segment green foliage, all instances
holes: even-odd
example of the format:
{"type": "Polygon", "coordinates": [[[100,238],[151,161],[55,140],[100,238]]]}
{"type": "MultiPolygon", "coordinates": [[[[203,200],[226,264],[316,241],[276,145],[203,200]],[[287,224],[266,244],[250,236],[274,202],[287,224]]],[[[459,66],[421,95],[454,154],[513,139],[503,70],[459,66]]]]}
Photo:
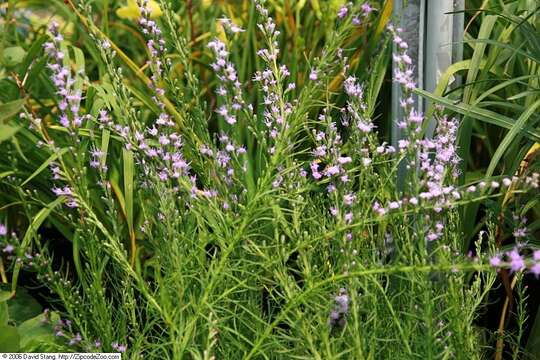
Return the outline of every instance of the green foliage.
{"type": "MultiPolygon", "coordinates": [[[[12,289],[0,295],[0,350],[66,349],[70,351],[120,351],[125,344],[129,359],[253,359],[289,359],[484,358],[486,341],[475,321],[497,276],[485,259],[496,248],[496,230],[481,234],[459,214],[477,206],[527,196],[534,180],[526,170],[505,189],[485,188],[469,194],[457,181],[452,164],[435,181],[445,189],[444,204],[420,198],[431,176],[420,169],[409,172],[403,188],[397,188],[397,167],[418,161],[423,134],[410,130],[410,144],[393,151],[384,142],[385,132],[376,133],[371,127],[389,129],[384,92],[389,90],[392,39],[386,29],[391,19],[393,1],[371,1],[374,11],[355,21],[361,5],[337,1],[267,1],[268,14],[251,1],[224,1],[211,5],[204,1],[156,1],[162,11],[155,20],[167,49],[152,51],[160,36],[142,31],[134,1],[53,1],[49,3],[23,1],[7,11],[3,29],[3,49],[12,55],[0,73],[1,124],[0,195],[1,220],[11,231],[1,238],[0,276],[12,289]],[[24,275],[38,282],[53,311],[41,315],[37,304],[22,289],[24,275]],[[473,238],[477,237],[475,262],[465,255],[473,238]],[[56,19],[60,25],[49,29],[38,18],[56,19]],[[229,18],[245,31],[231,31],[223,17],[229,18]],[[349,6],[347,17],[336,17],[343,5],[349,6]],[[216,52],[229,66],[215,66],[216,52]],[[57,81],[60,67],[71,81],[57,81]]],[[[488,107],[497,91],[487,95],[468,85],[449,95],[442,84],[435,94],[420,93],[465,116],[460,143],[470,143],[479,121],[508,130],[483,179],[491,180],[495,170],[507,167],[509,152],[523,153],[514,143],[538,141],[540,133],[532,123],[539,101],[528,101],[515,116],[488,107]]],[[[471,60],[451,69],[468,72],[468,81],[480,86],[496,57],[486,39],[499,25],[494,14],[481,27],[471,60]]],[[[453,121],[439,111],[433,111],[441,130],[440,143],[452,143],[453,121]]],[[[532,94],[526,94],[511,100],[519,105],[532,94]]]]}
{"type": "Polygon", "coordinates": [[[59,344],[57,339],[54,334],[53,324],[59,321],[60,317],[56,312],[51,312],[43,313],[41,307],[27,292],[23,287],[17,291],[16,296],[12,296],[12,292],[6,291],[0,291],[0,350],[3,352],[49,352],[60,351],[64,348],[59,344]]]}
{"type": "MultiPolygon", "coordinates": [[[[487,178],[495,174],[514,175],[528,151],[540,140],[539,119],[535,110],[538,105],[539,92],[537,91],[540,67],[537,36],[539,29],[539,8],[529,1],[511,1],[503,3],[496,1],[485,1],[481,3],[476,1],[469,9],[481,9],[474,15],[477,20],[469,24],[464,43],[465,51],[471,58],[451,66],[441,77],[441,81],[434,94],[421,94],[463,116],[460,137],[461,156],[464,160],[463,165],[463,175],[475,173],[477,178],[483,176],[487,178]],[[448,82],[451,77],[462,77],[464,81],[463,85],[448,92],[446,97],[442,98],[445,93],[448,82]]],[[[466,248],[474,235],[473,230],[477,225],[479,207],[474,203],[464,209],[463,232],[469,235],[465,245],[466,248]]],[[[533,207],[534,216],[538,216],[540,208],[533,207]]]]}
{"type": "MultiPolygon", "coordinates": [[[[540,103],[539,81],[540,77],[540,49],[538,39],[540,32],[540,8],[537,2],[524,0],[510,1],[469,1],[471,19],[467,27],[464,42],[465,60],[452,65],[441,77],[441,81],[434,94],[420,93],[451,111],[462,115],[461,140],[461,155],[463,159],[463,181],[500,176],[520,175],[525,169],[537,169],[540,138],[538,107],[540,103]],[[449,78],[463,78],[463,84],[451,90],[447,88],[449,78]]],[[[538,236],[540,208],[537,200],[508,194],[489,205],[469,204],[462,210],[464,241],[463,248],[468,248],[475,233],[483,227],[489,217],[495,215],[499,218],[497,246],[507,249],[525,242],[535,248],[539,246],[538,236]],[[513,218],[529,218],[530,225],[528,229],[531,236],[526,239],[515,238],[512,233],[516,225],[513,218]],[[488,205],[490,211],[484,211],[488,205]]],[[[524,313],[511,314],[518,326],[518,340],[512,340],[512,336],[505,333],[497,343],[496,359],[502,359],[504,342],[510,342],[513,348],[513,358],[537,358],[539,353],[538,344],[534,345],[537,337],[539,317],[531,324],[524,313]],[[532,328],[527,347],[527,353],[522,353],[519,347],[527,342],[521,336],[526,333],[524,327],[532,328]]],[[[506,309],[502,309],[498,333],[502,334],[507,326],[506,309]]],[[[522,312],[526,296],[521,296],[517,305],[522,312]]],[[[514,301],[507,293],[502,300],[509,301],[511,309],[514,301]]]]}

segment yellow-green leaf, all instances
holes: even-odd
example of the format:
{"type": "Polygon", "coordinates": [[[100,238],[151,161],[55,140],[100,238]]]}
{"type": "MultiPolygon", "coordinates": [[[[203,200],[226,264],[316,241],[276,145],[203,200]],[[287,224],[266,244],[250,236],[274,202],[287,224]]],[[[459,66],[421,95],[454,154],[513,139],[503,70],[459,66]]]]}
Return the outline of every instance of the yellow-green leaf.
{"type": "Polygon", "coordinates": [[[0,124],[0,142],[2,142],[9,139],[17,133],[22,127],[23,126],[12,126],[10,125],[0,124]]]}
{"type": "MultiPolygon", "coordinates": [[[[126,5],[116,10],[116,14],[121,18],[132,20],[135,20],[141,17],[141,13],[138,5],[137,4],[136,0],[128,0],[126,5]]],[[[156,1],[150,0],[148,3],[148,7],[150,10],[150,18],[154,19],[159,17],[162,15],[162,11],[156,1]]]]}
{"type": "Polygon", "coordinates": [[[26,99],[19,99],[6,103],[0,104],[0,122],[4,122],[9,119],[18,114],[19,114],[25,103],[26,99]]]}

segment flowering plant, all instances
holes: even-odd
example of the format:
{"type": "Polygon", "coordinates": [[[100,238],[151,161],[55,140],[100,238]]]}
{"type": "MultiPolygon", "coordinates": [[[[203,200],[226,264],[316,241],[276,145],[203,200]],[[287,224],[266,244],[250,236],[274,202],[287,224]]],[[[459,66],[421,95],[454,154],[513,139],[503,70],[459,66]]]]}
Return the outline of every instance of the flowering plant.
{"type": "MultiPolygon", "coordinates": [[[[191,42],[176,30],[181,23],[170,2],[138,0],[133,14],[148,57],[141,68],[93,21],[91,1],[69,2],[71,11],[83,21],[98,69],[95,74],[86,74],[85,54],[64,38],[60,25],[52,22],[42,46],[52,101],[38,110],[25,103],[17,120],[25,126],[26,141],[47,158],[28,177],[6,176],[5,185],[17,189],[26,203],[45,205],[30,221],[23,237],[0,226],[4,256],[11,278],[12,292],[16,293],[20,273],[33,273],[41,286],[50,290],[64,318],[56,320],[54,332],[64,345],[85,350],[126,352],[130,358],[338,358],[411,358],[418,354],[434,357],[482,356],[482,341],[473,323],[497,275],[493,267],[540,273],[537,252],[528,261],[515,249],[502,258],[495,253],[494,231],[482,232],[470,257],[462,248],[459,208],[464,204],[485,202],[502,195],[535,193],[540,176],[531,171],[469,184],[459,184],[458,121],[441,107],[435,112],[436,130],[432,138],[425,135],[428,120],[414,105],[414,66],[400,28],[390,24],[386,2],[346,3],[338,7],[324,47],[313,50],[307,62],[287,63],[286,25],[278,22],[264,2],[253,2],[245,26],[220,14],[221,36],[207,40],[201,71],[193,57],[191,42]],[[402,117],[393,120],[405,135],[392,144],[385,140],[379,104],[389,61],[393,63],[392,79],[402,88],[402,117]],[[55,238],[44,242],[37,232],[47,218],[69,245],[70,255],[64,258],[55,251],[55,238]],[[379,36],[370,48],[379,54],[362,61],[353,43],[366,34],[379,36]],[[258,44],[239,55],[243,42],[258,44]],[[253,72],[245,63],[253,56],[253,72]]],[[[527,236],[518,227],[515,234],[527,236]]]]}

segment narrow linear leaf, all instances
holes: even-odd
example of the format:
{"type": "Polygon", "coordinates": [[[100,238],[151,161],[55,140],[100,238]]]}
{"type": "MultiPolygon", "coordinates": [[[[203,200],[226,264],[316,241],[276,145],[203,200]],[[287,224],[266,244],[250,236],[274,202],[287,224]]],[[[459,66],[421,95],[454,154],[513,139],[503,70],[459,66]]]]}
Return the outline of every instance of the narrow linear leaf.
{"type": "MultiPolygon", "coordinates": [[[[12,137],[11,140],[16,150],[21,157],[22,158],[26,161],[28,162],[29,161],[27,157],[24,154],[20,145],[19,141],[17,137],[12,137]]],[[[21,129],[21,131],[24,131],[24,129],[21,129]]]]}
{"type": "Polygon", "coordinates": [[[118,183],[117,179],[111,177],[109,180],[110,185],[112,190],[116,197],[119,205],[122,212],[122,215],[127,219],[125,202],[123,193],[122,192],[118,183]]]}
{"type": "Polygon", "coordinates": [[[527,341],[526,348],[527,352],[531,355],[531,359],[540,358],[540,311],[537,311],[534,319],[532,323],[531,331],[527,341]]]}
{"type": "MultiPolygon", "coordinates": [[[[474,52],[470,62],[466,80],[467,83],[471,83],[476,79],[481,68],[481,65],[487,44],[483,42],[477,42],[474,47],[474,52]]],[[[479,29],[478,39],[485,39],[489,38],[492,30],[495,25],[497,20],[497,16],[491,15],[487,15],[484,19],[481,24],[480,31],[479,29]]],[[[464,92],[464,102],[469,102],[471,99],[473,88],[467,87],[464,92]]]]}
{"type": "MultiPolygon", "coordinates": [[[[65,198],[63,197],[58,197],[37,213],[27,230],[24,236],[20,246],[18,249],[18,255],[19,257],[23,256],[24,252],[30,244],[31,241],[34,236],[39,228],[55,207],[64,202],[65,198]]],[[[22,264],[21,262],[16,262],[13,272],[11,285],[13,294],[16,290],[18,277],[22,264]]]]}
{"type": "Polygon", "coordinates": [[[102,157],[100,160],[102,168],[104,166],[105,166],[108,153],[108,150],[110,138],[110,130],[104,129],[102,133],[102,136],[101,141],[102,139],[101,146],[102,157]]]}
{"type": "Polygon", "coordinates": [[[124,194],[126,211],[126,218],[128,226],[131,250],[131,254],[130,263],[132,267],[135,263],[137,250],[135,234],[133,224],[134,223],[133,218],[134,218],[133,211],[133,189],[134,167],[134,161],[133,154],[130,150],[123,149],[124,190],[124,194]]]}
{"type": "MultiPolygon", "coordinates": [[[[487,68],[480,69],[482,62],[487,45],[484,43],[478,43],[474,45],[474,50],[466,77],[466,84],[470,84],[477,80],[480,72],[485,73],[487,68]]],[[[459,155],[463,160],[461,165],[462,169],[467,166],[469,159],[469,149],[471,144],[472,134],[472,122],[463,120],[459,133],[459,147],[458,151],[459,155]]],[[[491,15],[487,15],[481,23],[478,35],[478,39],[488,39],[497,21],[497,16],[491,15]]],[[[466,104],[473,102],[477,91],[476,87],[467,86],[464,90],[463,95],[463,102],[466,104]]],[[[463,182],[463,176],[459,179],[463,182]]]]}
{"type": "MultiPolygon", "coordinates": [[[[478,120],[508,129],[510,129],[514,126],[515,120],[500,114],[471,105],[460,102],[455,102],[449,99],[434,95],[421,89],[416,89],[414,92],[422,96],[440,104],[447,108],[460,114],[474,118],[478,120]]],[[[521,132],[525,133],[531,140],[540,141],[540,131],[534,129],[522,128],[517,129],[521,132]]]]}
{"type": "MultiPolygon", "coordinates": [[[[85,69],[85,59],[84,54],[81,49],[78,48],[73,46],[70,46],[71,49],[73,53],[73,57],[72,61],[74,65],[76,72],[79,74],[79,70],[80,71],[85,69]]],[[[83,85],[84,81],[84,78],[79,75],[75,77],[75,81],[74,88],[77,89],[82,90],[83,85]]]]}
{"type": "Polygon", "coordinates": [[[540,63],[540,57],[539,57],[535,54],[529,53],[525,51],[519,49],[511,45],[506,44],[498,41],[486,39],[476,39],[472,40],[468,40],[467,42],[481,44],[487,44],[496,46],[512,51],[512,52],[523,56],[526,57],[535,62],[540,63]]]}
{"type": "Polygon", "coordinates": [[[484,99],[500,90],[504,89],[506,87],[516,83],[519,83],[525,80],[535,78],[539,78],[540,76],[538,75],[525,75],[523,76],[517,77],[510,79],[488,89],[484,92],[476,99],[476,103],[479,103],[484,99]]]}
{"type": "MultiPolygon", "coordinates": [[[[7,325],[9,320],[9,313],[8,306],[6,301],[2,301],[1,303],[0,301],[0,327],[7,325]]],[[[10,295],[9,291],[8,294],[10,295]]]]}
{"type": "Polygon", "coordinates": [[[67,152],[68,148],[63,148],[58,152],[51,155],[39,168],[24,181],[21,185],[22,187],[30,181],[40,173],[52,162],[62,155],[67,152]]]}
{"type": "Polygon", "coordinates": [[[530,91],[525,91],[509,97],[507,99],[508,101],[512,101],[517,100],[524,97],[531,96],[533,97],[540,93],[540,90],[528,90],[530,91]]]}
{"type": "Polygon", "coordinates": [[[76,231],[73,237],[72,241],[72,245],[73,249],[72,248],[73,256],[73,261],[76,271],[78,275],[81,280],[84,279],[84,272],[83,274],[80,258],[80,231],[76,231]]]}
{"type": "Polygon", "coordinates": [[[0,179],[2,179],[8,176],[15,174],[15,172],[11,170],[10,170],[8,171],[7,171],[0,173],[0,179]]]}
{"type": "Polygon", "coordinates": [[[133,230],[133,187],[134,167],[134,163],[133,154],[130,150],[123,149],[123,159],[124,181],[124,195],[126,210],[127,221],[130,232],[133,230]]]}
{"type": "Polygon", "coordinates": [[[384,29],[385,29],[388,23],[391,19],[393,14],[393,9],[394,1],[390,0],[385,2],[383,9],[382,9],[378,24],[375,32],[376,36],[380,35],[384,29]]]}
{"type": "Polygon", "coordinates": [[[525,125],[527,121],[540,105],[540,99],[532,105],[519,117],[510,130],[506,135],[497,148],[491,160],[486,173],[486,177],[492,176],[495,169],[497,165],[509,146],[514,142],[519,142],[522,136],[520,135],[522,134],[521,130],[525,125]]]}

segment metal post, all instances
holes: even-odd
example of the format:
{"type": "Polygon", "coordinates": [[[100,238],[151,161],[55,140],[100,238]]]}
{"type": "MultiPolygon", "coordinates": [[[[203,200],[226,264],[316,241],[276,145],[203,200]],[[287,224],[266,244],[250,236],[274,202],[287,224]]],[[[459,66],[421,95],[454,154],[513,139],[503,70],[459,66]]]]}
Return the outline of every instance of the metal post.
{"type": "MultiPolygon", "coordinates": [[[[440,77],[453,62],[460,61],[462,57],[463,17],[463,13],[453,14],[448,13],[464,10],[464,0],[395,0],[394,15],[399,21],[399,25],[403,30],[403,39],[409,43],[409,55],[417,65],[415,71],[416,81],[419,88],[430,91],[435,89],[440,77]]],[[[394,121],[392,127],[392,144],[395,146],[402,135],[396,125],[395,120],[403,116],[399,107],[400,89],[394,84],[392,92],[392,117],[394,121]]],[[[420,98],[415,98],[416,104],[420,110],[426,110],[426,102],[420,98]]],[[[432,136],[435,125],[434,119],[430,119],[430,122],[426,136],[432,136]]]]}

